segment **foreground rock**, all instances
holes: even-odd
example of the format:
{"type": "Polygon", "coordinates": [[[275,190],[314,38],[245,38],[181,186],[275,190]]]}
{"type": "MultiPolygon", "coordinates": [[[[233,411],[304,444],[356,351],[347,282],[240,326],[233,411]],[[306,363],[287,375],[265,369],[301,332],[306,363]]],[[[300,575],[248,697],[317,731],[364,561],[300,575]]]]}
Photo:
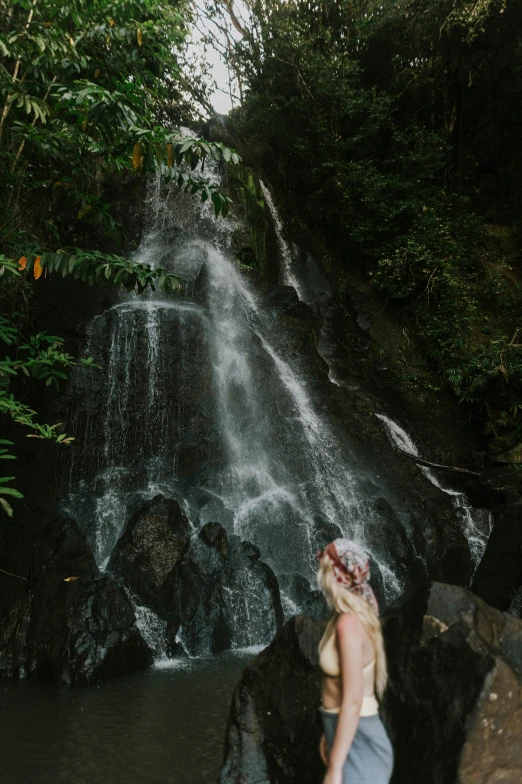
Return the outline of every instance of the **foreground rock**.
{"type": "MultiPolygon", "coordinates": [[[[408,784],[415,781],[432,784],[518,784],[522,779],[522,621],[492,608],[463,588],[434,583],[428,596],[418,596],[385,621],[385,635],[389,658],[390,684],[383,709],[383,716],[397,753],[393,784],[408,784]]],[[[317,710],[320,699],[320,675],[317,662],[317,646],[324,626],[319,622],[300,617],[292,619],[269,647],[247,667],[235,691],[229,717],[221,784],[318,784],[323,772],[317,749],[320,732],[317,710]]]]}
{"type": "Polygon", "coordinates": [[[188,520],[177,502],[158,496],[145,505],[133,516],[115,548],[108,567],[110,572],[132,591],[137,602],[151,609],[165,625],[165,643],[169,654],[179,654],[183,650],[191,655],[214,654],[229,648],[260,644],[272,639],[282,625],[283,615],[277,579],[270,568],[259,560],[260,553],[258,548],[233,536],[229,538],[219,523],[207,522],[197,536],[193,534],[188,520]]]}
{"type": "Polygon", "coordinates": [[[475,784],[479,782],[500,782],[514,784],[522,780],[522,759],[519,754],[522,743],[522,621],[493,609],[465,589],[436,583],[432,587],[421,619],[416,606],[410,606],[405,612],[387,620],[386,634],[390,657],[391,685],[387,695],[385,710],[396,750],[395,782],[407,782],[415,778],[429,784],[475,784]],[[407,634],[408,625],[413,631],[413,638],[407,634]]]}
{"type": "Polygon", "coordinates": [[[226,734],[225,759],[220,780],[221,784],[268,784],[268,782],[310,784],[320,782],[324,769],[317,752],[321,732],[318,711],[320,696],[320,674],[318,669],[317,646],[325,624],[298,615],[287,623],[272,644],[265,650],[245,669],[240,683],[236,686],[230,711],[226,734]]]}
{"type": "Polygon", "coordinates": [[[122,589],[106,576],[101,576],[83,536],[73,521],[57,518],[43,529],[35,545],[31,578],[3,630],[3,671],[7,674],[36,676],[59,682],[74,683],[86,683],[133,671],[147,666],[151,660],[151,653],[137,628],[133,610],[122,589]]]}

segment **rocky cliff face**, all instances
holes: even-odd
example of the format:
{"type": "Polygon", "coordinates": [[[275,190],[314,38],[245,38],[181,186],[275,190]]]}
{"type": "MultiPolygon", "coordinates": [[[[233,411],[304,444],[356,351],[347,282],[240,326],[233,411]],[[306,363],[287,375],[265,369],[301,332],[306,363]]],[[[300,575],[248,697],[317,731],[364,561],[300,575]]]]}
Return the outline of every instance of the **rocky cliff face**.
{"type": "Polygon", "coordinates": [[[0,648],[3,673],[29,677],[40,677],[57,682],[80,683],[104,679],[146,667],[152,661],[152,656],[137,627],[134,611],[123,590],[109,577],[100,574],[86,541],[73,521],[58,518],[42,529],[31,554],[31,568],[26,580],[21,583],[18,577],[10,583],[12,593],[7,595],[9,605],[3,606],[0,618],[0,648]]]}
{"type": "Polygon", "coordinates": [[[31,554],[31,568],[27,580],[11,582],[10,602],[0,617],[0,672],[9,675],[44,678],[55,682],[82,683],[101,680],[149,666],[154,655],[209,655],[230,648],[259,644],[274,637],[282,625],[283,617],[278,583],[271,569],[260,560],[259,549],[235,536],[229,539],[219,523],[204,524],[199,536],[192,538],[189,522],[176,500],[157,496],[131,517],[115,548],[106,573],[100,573],[85,538],[74,521],[58,518],[42,529],[31,554]]]}
{"type": "MultiPolygon", "coordinates": [[[[396,758],[393,784],[410,784],[420,781],[430,784],[472,784],[503,781],[514,784],[522,779],[522,621],[493,609],[463,588],[435,583],[427,596],[413,597],[400,611],[385,618],[384,626],[390,671],[390,681],[382,713],[394,746],[396,758]]],[[[246,669],[234,693],[227,730],[221,784],[288,784],[295,782],[314,784],[321,779],[323,769],[317,752],[321,732],[317,710],[320,700],[320,672],[318,668],[317,648],[324,624],[301,617],[292,619],[269,647],[246,669]]]]}
{"type": "Polygon", "coordinates": [[[155,653],[206,655],[217,653],[231,647],[241,647],[258,644],[273,637],[281,626],[283,618],[278,583],[271,569],[260,560],[259,549],[238,537],[229,538],[220,523],[205,523],[197,537],[191,538],[191,527],[178,502],[158,496],[139,510],[131,519],[116,546],[108,566],[108,571],[131,591],[135,601],[153,611],[162,626],[164,640],[157,641],[161,649],[155,653]]]}

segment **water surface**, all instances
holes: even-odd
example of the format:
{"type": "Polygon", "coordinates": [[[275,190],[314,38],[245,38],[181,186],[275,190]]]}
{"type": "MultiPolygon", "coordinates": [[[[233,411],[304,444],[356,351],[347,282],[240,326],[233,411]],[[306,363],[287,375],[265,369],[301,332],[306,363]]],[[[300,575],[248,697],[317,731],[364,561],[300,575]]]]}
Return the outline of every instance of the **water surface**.
{"type": "Polygon", "coordinates": [[[153,669],[96,686],[77,688],[27,681],[0,680],[0,713],[1,717],[0,750],[2,784],[216,784],[219,775],[227,715],[233,689],[253,652],[227,653],[210,659],[184,660],[173,666],[153,669]]]}

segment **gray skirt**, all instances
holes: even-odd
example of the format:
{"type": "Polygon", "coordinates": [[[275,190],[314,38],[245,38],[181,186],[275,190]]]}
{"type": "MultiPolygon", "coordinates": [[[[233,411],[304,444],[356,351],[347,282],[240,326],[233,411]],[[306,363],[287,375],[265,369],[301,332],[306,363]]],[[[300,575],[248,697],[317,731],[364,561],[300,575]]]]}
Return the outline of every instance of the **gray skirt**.
{"type": "MultiPolygon", "coordinates": [[[[367,717],[361,717],[347,758],[343,767],[343,773],[342,784],[389,784],[393,768],[393,752],[391,744],[379,715],[367,717]]],[[[326,742],[329,752],[333,745],[339,715],[320,710],[321,714],[326,742]]]]}

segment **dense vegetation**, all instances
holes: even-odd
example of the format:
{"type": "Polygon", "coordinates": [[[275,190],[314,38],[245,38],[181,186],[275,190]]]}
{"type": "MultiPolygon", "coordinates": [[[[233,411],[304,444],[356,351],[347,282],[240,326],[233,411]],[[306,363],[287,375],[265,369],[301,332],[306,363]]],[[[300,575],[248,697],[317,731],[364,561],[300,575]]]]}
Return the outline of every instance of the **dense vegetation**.
{"type": "MultiPolygon", "coordinates": [[[[486,420],[486,430],[505,446],[520,441],[522,410],[522,298],[520,256],[522,165],[519,142],[522,123],[522,4],[513,0],[249,0],[236,7],[232,0],[207,0],[199,11],[215,22],[243,100],[233,117],[240,130],[266,150],[265,165],[278,189],[289,225],[311,232],[342,290],[356,265],[389,304],[400,309],[403,323],[430,367],[472,414],[486,420]]],[[[156,285],[175,290],[180,286],[176,277],[117,255],[123,235],[104,196],[104,183],[126,171],[158,169],[227,215],[229,200],[215,188],[198,181],[194,169],[206,156],[237,163],[238,157],[225,146],[182,135],[175,129],[209,114],[208,87],[187,60],[187,39],[196,7],[185,0],[68,0],[0,0],[0,338],[6,353],[0,360],[0,411],[30,429],[29,436],[71,442],[59,426],[40,425],[25,400],[22,381],[60,384],[76,360],[65,352],[61,338],[41,332],[30,336],[30,294],[41,275],[60,273],[90,282],[113,282],[139,290],[156,285]]],[[[18,494],[6,476],[0,480],[0,504],[11,514],[6,496],[18,494]]]]}
{"type": "MultiPolygon", "coordinates": [[[[57,425],[38,424],[35,411],[27,404],[23,381],[58,385],[77,361],[64,350],[62,338],[41,332],[25,337],[31,327],[30,288],[43,275],[59,273],[89,282],[113,282],[140,291],[155,285],[176,292],[180,284],[176,276],[104,251],[121,243],[121,232],[104,197],[104,183],[125,171],[157,169],[204,200],[212,199],[216,214],[227,214],[229,199],[215,188],[197,180],[196,165],[210,155],[214,160],[238,163],[237,155],[223,145],[185,136],[176,129],[180,121],[193,122],[208,105],[205,86],[186,61],[185,47],[191,18],[186,0],[100,0],[59,2],[55,0],[0,0],[0,258],[0,338],[6,353],[0,360],[0,412],[30,430],[29,437],[53,439],[64,445],[74,440],[57,425]]],[[[5,496],[21,496],[10,484],[14,477],[0,478],[0,503],[9,516],[13,511],[5,496]]],[[[0,450],[0,459],[13,459],[7,448],[0,450]]],[[[94,365],[91,358],[81,362],[94,365]]]]}
{"type": "Polygon", "coordinates": [[[401,308],[402,322],[442,384],[452,389],[469,413],[486,420],[486,431],[499,436],[510,432],[516,444],[522,415],[522,298],[520,256],[522,174],[520,143],[522,121],[522,3],[510,0],[266,0],[247,4],[249,19],[230,18],[230,3],[216,3],[215,12],[228,19],[237,41],[228,50],[245,98],[234,119],[243,132],[269,150],[265,163],[283,198],[286,216],[296,229],[308,228],[322,244],[324,258],[335,268],[341,287],[351,267],[358,264],[387,302],[401,308]]]}

